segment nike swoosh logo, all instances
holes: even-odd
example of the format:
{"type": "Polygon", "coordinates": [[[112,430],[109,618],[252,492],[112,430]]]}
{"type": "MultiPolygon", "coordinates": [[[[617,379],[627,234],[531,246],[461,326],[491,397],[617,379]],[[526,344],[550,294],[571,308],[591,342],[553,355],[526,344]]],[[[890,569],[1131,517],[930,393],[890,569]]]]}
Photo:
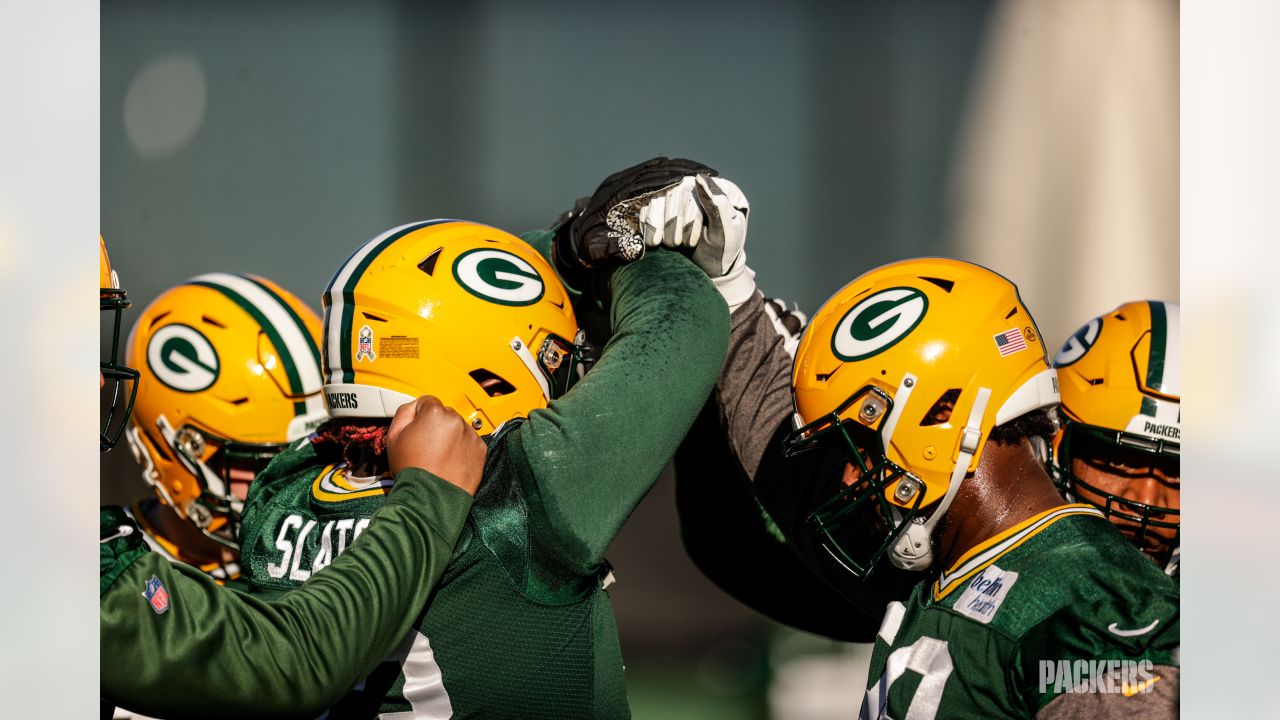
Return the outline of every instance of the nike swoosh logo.
{"type": "Polygon", "coordinates": [[[1131,697],[1144,691],[1160,679],[1160,676],[1154,676],[1149,679],[1137,685],[1125,685],[1122,689],[1122,694],[1127,697],[1131,697]]]}
{"type": "Polygon", "coordinates": [[[1115,622],[1111,623],[1106,629],[1111,633],[1120,637],[1135,637],[1143,635],[1149,632],[1155,628],[1159,622],[1158,618],[1149,625],[1142,628],[1131,630],[1121,630],[1115,622]]]}

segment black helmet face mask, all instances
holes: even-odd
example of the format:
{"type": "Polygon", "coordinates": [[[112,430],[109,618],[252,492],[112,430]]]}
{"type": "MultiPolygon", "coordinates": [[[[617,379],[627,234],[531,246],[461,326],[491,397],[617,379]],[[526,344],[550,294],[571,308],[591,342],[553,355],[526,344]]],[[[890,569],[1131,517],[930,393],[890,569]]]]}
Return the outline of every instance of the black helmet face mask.
{"type": "Polygon", "coordinates": [[[924,484],[908,471],[887,459],[878,427],[892,410],[893,400],[879,388],[869,385],[856,392],[832,412],[791,433],[784,442],[784,454],[791,459],[819,450],[842,459],[853,472],[847,475],[844,465],[823,471],[836,477],[834,487],[827,479],[826,488],[809,509],[805,521],[809,534],[816,536],[818,547],[846,572],[859,579],[868,577],[902,533],[920,514],[924,484]],[[901,499],[910,505],[896,506],[889,502],[887,494],[905,490],[914,491],[901,499]]]}
{"type": "Polygon", "coordinates": [[[103,288],[100,292],[100,313],[107,325],[102,331],[104,338],[109,331],[111,339],[109,354],[100,360],[100,372],[103,385],[103,399],[106,404],[100,430],[100,451],[110,450],[118,441],[127,425],[137,394],[138,371],[123,364],[121,360],[121,326],[123,311],[131,305],[123,289],[103,288]]]}
{"type": "Polygon", "coordinates": [[[1068,499],[1085,502],[1097,506],[1114,525],[1140,549],[1163,567],[1171,567],[1180,540],[1180,513],[1178,508],[1146,503],[1129,498],[1114,489],[1107,490],[1076,475],[1073,465],[1076,459],[1118,479],[1130,475],[1134,481],[1152,476],[1176,479],[1180,473],[1180,444],[1153,440],[1074,422],[1067,422],[1051,470],[1055,481],[1068,499]],[[1141,468],[1136,473],[1129,473],[1123,468],[1141,468]]]}

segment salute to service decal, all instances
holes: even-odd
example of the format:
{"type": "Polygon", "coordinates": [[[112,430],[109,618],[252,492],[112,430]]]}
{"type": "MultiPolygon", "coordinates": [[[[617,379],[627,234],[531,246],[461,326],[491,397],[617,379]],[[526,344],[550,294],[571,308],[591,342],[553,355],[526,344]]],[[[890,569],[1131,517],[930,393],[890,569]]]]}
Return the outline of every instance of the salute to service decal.
{"type": "Polygon", "coordinates": [[[370,326],[366,324],[361,327],[358,338],[358,348],[356,358],[357,362],[367,359],[371,362],[375,360],[377,356],[373,349],[373,332],[370,326]]]}
{"type": "Polygon", "coordinates": [[[461,286],[475,296],[494,303],[512,306],[522,306],[534,304],[543,296],[544,288],[543,280],[533,266],[524,259],[506,251],[495,249],[473,249],[458,256],[453,265],[453,274],[461,286]]]}
{"type": "Polygon", "coordinates": [[[154,333],[148,344],[147,353],[148,366],[162,383],[178,391],[192,393],[201,391],[213,385],[219,376],[220,364],[218,356],[211,342],[197,330],[189,326],[175,323],[163,327],[154,333]]]}
{"type": "Polygon", "coordinates": [[[832,338],[832,349],[836,356],[845,361],[857,361],[877,355],[895,344],[912,331],[924,317],[928,306],[927,297],[919,290],[907,287],[899,287],[881,291],[866,298],[849,310],[838,324],[832,338]]]}

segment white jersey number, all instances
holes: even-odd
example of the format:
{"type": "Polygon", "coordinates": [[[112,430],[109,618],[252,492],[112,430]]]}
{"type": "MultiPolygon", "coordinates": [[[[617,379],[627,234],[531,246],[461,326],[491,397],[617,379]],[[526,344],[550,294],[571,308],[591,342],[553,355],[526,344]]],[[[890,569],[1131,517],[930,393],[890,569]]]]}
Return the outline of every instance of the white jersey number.
{"type": "Polygon", "coordinates": [[[946,682],[953,669],[947,642],[929,637],[920,637],[911,645],[897,649],[889,655],[884,672],[878,682],[868,690],[860,715],[860,720],[872,720],[885,717],[889,690],[907,669],[923,676],[903,720],[933,720],[937,715],[946,682]]]}

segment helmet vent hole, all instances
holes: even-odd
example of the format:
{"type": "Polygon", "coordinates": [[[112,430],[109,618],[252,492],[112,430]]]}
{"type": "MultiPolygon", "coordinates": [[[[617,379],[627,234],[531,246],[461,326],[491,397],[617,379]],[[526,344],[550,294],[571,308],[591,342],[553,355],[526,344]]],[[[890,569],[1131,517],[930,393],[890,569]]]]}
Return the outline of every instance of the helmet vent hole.
{"type": "Polygon", "coordinates": [[[418,268],[428,275],[433,276],[434,270],[439,257],[443,248],[438,248],[426,258],[418,264],[418,268]]]}
{"type": "Polygon", "coordinates": [[[1006,314],[1005,319],[1011,318],[1018,313],[1018,307],[1015,306],[1006,314]]]}
{"type": "Polygon", "coordinates": [[[212,318],[207,315],[202,315],[202,321],[207,324],[216,327],[220,329],[225,329],[226,325],[213,318],[212,318]]]}
{"type": "Polygon", "coordinates": [[[158,315],[152,319],[149,327],[153,329],[159,325],[171,312],[167,311],[158,315]]]}
{"type": "Polygon", "coordinates": [[[942,289],[946,292],[950,293],[955,285],[954,281],[938,278],[921,276],[919,279],[932,283],[942,289]]]}
{"type": "Polygon", "coordinates": [[[1105,381],[1105,379],[1101,377],[1097,378],[1092,378],[1087,380],[1090,386],[1095,386],[1103,384],[1105,381]]]}
{"type": "Polygon", "coordinates": [[[234,406],[238,406],[248,402],[249,398],[247,397],[243,397],[227,401],[234,406]]]}
{"type": "Polygon", "coordinates": [[[942,393],[938,399],[926,413],[920,423],[921,427],[937,425],[948,422],[959,398],[961,390],[957,388],[953,388],[942,393]]]}
{"type": "Polygon", "coordinates": [[[384,323],[387,322],[385,318],[366,312],[362,311],[362,315],[365,319],[376,322],[380,322],[384,323]]]}
{"type": "Polygon", "coordinates": [[[157,441],[157,439],[149,432],[144,430],[143,433],[147,438],[152,449],[166,462],[172,462],[172,458],[168,452],[165,443],[157,441]]]}
{"type": "Polygon", "coordinates": [[[486,369],[476,369],[469,373],[470,377],[491,397],[496,397],[510,394],[515,392],[515,387],[509,382],[492,372],[486,369]]]}

